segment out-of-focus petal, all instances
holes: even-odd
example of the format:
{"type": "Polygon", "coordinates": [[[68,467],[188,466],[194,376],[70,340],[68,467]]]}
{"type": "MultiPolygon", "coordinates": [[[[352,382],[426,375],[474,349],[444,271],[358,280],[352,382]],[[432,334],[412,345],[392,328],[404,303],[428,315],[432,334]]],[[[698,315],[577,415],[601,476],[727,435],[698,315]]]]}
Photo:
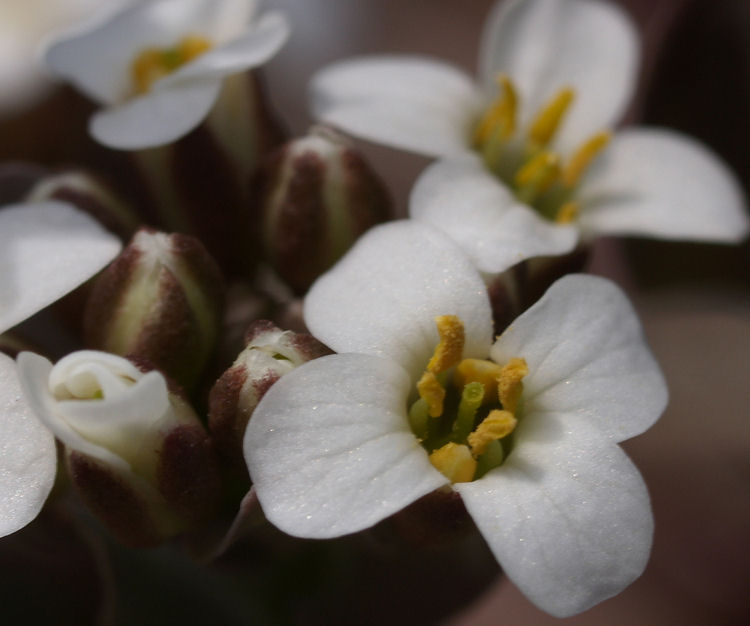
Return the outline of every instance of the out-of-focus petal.
{"type": "Polygon", "coordinates": [[[459,158],[437,162],[429,167],[419,178],[411,194],[410,213],[414,219],[429,223],[451,237],[468,254],[479,270],[489,273],[498,273],[527,258],[568,253],[575,247],[578,236],[577,227],[570,225],[558,225],[547,221],[530,208],[517,202],[511,192],[485,168],[480,158],[473,155],[466,155],[459,158]]]}
{"type": "Polygon", "coordinates": [[[95,139],[106,146],[119,149],[134,150],[149,148],[172,142],[192,130],[204,119],[217,99],[221,86],[221,78],[208,78],[188,82],[182,81],[129,100],[98,112],[91,118],[89,130],[95,139]]]}
{"type": "Polygon", "coordinates": [[[244,443],[245,457],[259,499],[268,520],[291,535],[314,538],[329,538],[355,532],[369,527],[446,483],[446,479],[430,464],[426,453],[410,430],[406,416],[406,403],[410,388],[410,378],[394,361],[361,354],[343,354],[320,358],[296,368],[273,385],[254,412],[246,431],[244,443]]]}
{"type": "Polygon", "coordinates": [[[466,339],[464,356],[486,358],[492,335],[491,313],[485,285],[471,262],[449,238],[428,225],[412,221],[400,221],[373,228],[364,235],[341,261],[315,283],[306,297],[304,312],[306,323],[315,336],[337,352],[357,352],[389,357],[397,361],[413,377],[420,375],[439,341],[434,318],[440,315],[457,315],[464,323],[466,339]]]}
{"type": "Polygon", "coordinates": [[[51,201],[32,204],[11,205],[0,209],[0,333],[8,329],[52,303],[94,275],[116,256],[121,247],[119,240],[86,214],[65,203],[51,201]]]}
{"type": "Polygon", "coordinates": [[[420,57],[380,56],[354,59],[336,63],[325,68],[313,76],[310,89],[311,109],[315,117],[359,137],[403,149],[431,156],[451,155],[468,150],[470,133],[481,103],[473,80],[461,71],[447,64],[420,57]]]}
{"type": "Polygon", "coordinates": [[[623,113],[634,91],[639,61],[639,43],[637,34],[629,17],[615,4],[596,0],[513,0],[497,4],[487,20],[480,50],[480,74],[486,90],[490,90],[497,73],[506,73],[518,87],[522,101],[523,123],[563,87],[569,86],[575,88],[576,96],[555,141],[563,151],[567,152],[594,133],[614,125],[623,113]]]}
{"type": "Polygon", "coordinates": [[[0,449],[0,537],[15,532],[33,520],[39,513],[53,485],[57,466],[56,451],[53,435],[36,417],[22,397],[14,361],[4,354],[0,354],[0,449]]]}
{"type": "Polygon", "coordinates": [[[580,223],[586,234],[634,234],[663,238],[735,243],[746,238],[750,225],[746,204],[739,184],[727,166],[705,146],[692,138],[664,129],[633,129],[619,132],[582,182],[579,198],[582,209],[580,223]]]}
{"type": "Polygon", "coordinates": [[[555,616],[564,617],[578,613],[620,592],[641,574],[647,562],[652,542],[653,522],[647,490],[638,471],[619,446],[603,439],[600,433],[578,420],[577,416],[551,412],[524,416],[515,434],[515,446],[503,465],[474,482],[455,485],[476,525],[508,576],[533,603],[555,616]]]}
{"type": "Polygon", "coordinates": [[[664,410],[668,396],[664,378],[646,343],[640,324],[626,296],[611,281],[593,276],[569,275],[557,281],[536,304],[512,323],[496,342],[490,353],[493,359],[502,364],[514,357],[523,357],[530,370],[524,379],[523,406],[524,413],[543,412],[560,412],[574,415],[585,424],[616,441],[621,441],[642,433],[655,422],[664,410]]]}

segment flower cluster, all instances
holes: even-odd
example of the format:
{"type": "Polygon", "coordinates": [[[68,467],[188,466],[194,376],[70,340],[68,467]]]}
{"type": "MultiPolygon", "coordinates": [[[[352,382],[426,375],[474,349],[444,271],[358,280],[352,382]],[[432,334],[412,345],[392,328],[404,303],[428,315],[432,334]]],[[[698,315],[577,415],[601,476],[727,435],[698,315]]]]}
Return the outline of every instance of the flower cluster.
{"type": "Polygon", "coordinates": [[[635,27],[616,5],[594,0],[506,0],[492,9],[481,41],[478,81],[439,61],[403,55],[340,60],[311,78],[311,114],[320,122],[305,136],[286,139],[264,96],[256,69],[281,49],[291,31],[283,13],[258,13],[255,0],[152,0],[126,3],[117,13],[59,37],[43,55],[49,68],[101,107],[90,119],[89,133],[104,151],[118,150],[114,173],[95,157],[88,167],[103,174],[46,172],[26,165],[0,166],[0,346],[0,536],[12,534],[38,517],[63,472],[80,501],[125,546],[154,546],[179,536],[217,555],[242,535],[254,513],[293,537],[326,539],[369,530],[430,496],[438,502],[435,519],[419,523],[440,525],[443,502],[481,536],[503,571],[535,605],[556,616],[574,615],[618,593],[642,573],[651,551],[653,520],[646,485],[619,444],[647,430],[667,404],[667,387],[628,298],[612,281],[584,274],[537,278],[543,296],[511,309],[492,296],[492,282],[499,279],[510,294],[527,290],[521,276],[531,260],[585,251],[596,236],[610,234],[729,243],[744,240],[750,227],[740,187],[727,167],[703,145],[667,129],[614,128],[627,109],[637,83],[639,44],[635,27]],[[436,157],[412,187],[408,218],[382,224],[394,215],[387,187],[353,144],[338,131],[436,157]],[[73,349],[29,334],[23,322],[41,312],[67,329],[73,349]]]}

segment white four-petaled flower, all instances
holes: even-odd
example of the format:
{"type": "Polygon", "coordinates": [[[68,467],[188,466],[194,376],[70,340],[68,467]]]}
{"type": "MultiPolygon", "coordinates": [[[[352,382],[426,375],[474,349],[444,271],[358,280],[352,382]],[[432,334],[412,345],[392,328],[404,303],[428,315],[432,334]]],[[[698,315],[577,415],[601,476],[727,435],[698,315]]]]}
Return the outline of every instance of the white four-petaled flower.
{"type": "Polygon", "coordinates": [[[210,111],[217,99],[225,77],[259,66],[275,54],[287,39],[289,29],[285,17],[277,12],[268,12],[255,19],[256,0],[151,0],[125,9],[103,24],[59,42],[49,48],[46,55],[47,64],[55,74],[68,80],[103,107],[91,120],[90,131],[96,140],[111,147],[126,149],[141,149],[165,144],[180,138],[198,125],[210,111]]]}
{"type": "Polygon", "coordinates": [[[449,65],[428,58],[397,56],[368,57],[335,63],[312,77],[311,104],[314,115],[357,136],[442,159],[426,169],[411,194],[411,217],[432,223],[459,243],[483,272],[498,272],[525,258],[561,254],[599,234],[628,234],[718,242],[736,242],[747,236],[748,222],[739,185],[724,164],[706,148],[694,140],[665,129],[632,128],[610,136],[604,133],[620,120],[635,88],[638,62],[638,37],[628,17],[616,5],[594,0],[511,0],[496,5],[486,23],[480,49],[478,81],[449,65]]]}
{"type": "Polygon", "coordinates": [[[313,334],[340,353],[317,359],[290,372],[271,388],[254,413],[245,435],[245,455],[258,497],[269,520],[285,532],[300,537],[327,538],[364,530],[432,491],[449,485],[410,429],[406,411],[415,394],[414,387],[438,341],[433,317],[448,314],[461,318],[465,329],[464,356],[504,363],[518,356],[528,363],[513,446],[504,463],[475,481],[452,484],[505,572],[538,606],[558,616],[575,614],[622,590],[643,571],[651,547],[652,521],[648,493],[638,472],[617,443],[645,431],[663,411],[667,397],[664,380],[646,345],[638,322],[624,294],[603,278],[575,275],[558,280],[538,303],[517,319],[493,345],[490,307],[482,279],[469,260],[442,232],[415,222],[399,222],[375,228],[365,235],[342,261],[314,285],[305,302],[305,318],[313,334]]]}

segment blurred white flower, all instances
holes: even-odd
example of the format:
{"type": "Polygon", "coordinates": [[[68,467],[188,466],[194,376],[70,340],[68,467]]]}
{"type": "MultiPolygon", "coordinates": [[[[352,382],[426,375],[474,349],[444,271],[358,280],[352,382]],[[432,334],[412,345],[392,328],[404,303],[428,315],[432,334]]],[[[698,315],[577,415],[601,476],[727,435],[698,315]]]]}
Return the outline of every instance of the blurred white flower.
{"type": "Polygon", "coordinates": [[[384,225],[367,232],[337,266],[313,285],[305,304],[305,320],[315,336],[341,354],[321,357],[290,372],[273,385],[256,409],[245,434],[245,457],[260,502],[269,520],[290,535],[315,538],[334,537],[366,529],[436,489],[455,489],[506,574],[540,607],[560,617],[577,613],[619,592],[643,572],[650,550],[653,523],[647,491],[639,474],[617,443],[647,429],[660,415],[668,399],[664,380],[645,342],[637,318],[623,294],[606,279],[571,275],[557,282],[493,344],[489,301],[480,275],[455,244],[437,230],[413,221],[384,225]],[[467,412],[454,396],[465,394],[469,384],[483,388],[488,406],[467,412]],[[511,443],[498,440],[515,427],[511,443]]]}
{"type": "Polygon", "coordinates": [[[51,83],[51,78],[43,69],[38,56],[39,48],[49,36],[95,12],[121,2],[121,0],[4,0],[0,5],[0,114],[11,113],[21,107],[29,104],[44,93],[51,83]]]}
{"type": "Polygon", "coordinates": [[[256,0],[152,0],[126,8],[104,23],[52,45],[46,52],[46,64],[56,74],[66,79],[103,107],[90,121],[90,132],[96,140],[108,146],[123,149],[139,149],[159,146],[176,140],[197,126],[207,115],[216,101],[225,77],[259,66],[271,58],[287,40],[289,28],[286,19],[279,12],[268,12],[256,18],[256,0]]]}
{"type": "Polygon", "coordinates": [[[626,234],[720,242],[738,242],[746,236],[749,224],[739,186],[728,168],[705,147],[691,139],[663,129],[631,129],[611,135],[608,130],[620,119],[635,89],[638,63],[638,38],[630,19],[614,4],[592,0],[511,0],[497,4],[488,17],[481,44],[478,81],[449,65],[426,58],[397,56],[370,57],[336,63],[315,75],[310,86],[314,116],[364,138],[443,159],[424,172],[413,192],[410,209],[413,218],[429,222],[455,239],[484,272],[498,272],[527,257],[568,253],[579,242],[600,234],[626,234]]]}

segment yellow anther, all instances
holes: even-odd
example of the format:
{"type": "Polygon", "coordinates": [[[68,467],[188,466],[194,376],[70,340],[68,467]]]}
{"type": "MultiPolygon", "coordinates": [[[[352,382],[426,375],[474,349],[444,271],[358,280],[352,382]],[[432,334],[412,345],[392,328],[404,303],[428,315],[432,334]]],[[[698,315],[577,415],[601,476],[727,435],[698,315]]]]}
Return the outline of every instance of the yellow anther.
{"type": "Polygon", "coordinates": [[[559,178],[561,170],[559,154],[546,151],[542,151],[526,163],[517,173],[515,179],[516,185],[520,188],[525,188],[535,194],[543,193],[559,178]]]}
{"type": "Polygon", "coordinates": [[[131,73],[136,93],[141,94],[149,91],[154,82],[167,75],[211,48],[211,43],[204,38],[194,35],[188,35],[178,42],[177,46],[170,48],[148,48],[141,51],[132,62],[131,73]]]}
{"type": "Polygon", "coordinates": [[[475,144],[482,146],[497,133],[501,140],[507,140],[515,131],[518,102],[516,89],[508,76],[500,74],[497,78],[500,91],[500,95],[485,113],[475,130],[475,144]]]}
{"type": "Polygon", "coordinates": [[[498,397],[505,410],[515,414],[516,412],[519,400],[523,390],[523,384],[522,380],[528,373],[528,367],[524,358],[512,358],[502,369],[498,379],[498,397]]]}
{"type": "Polygon", "coordinates": [[[427,366],[427,371],[436,374],[443,372],[458,363],[461,359],[465,340],[464,327],[460,319],[454,315],[437,316],[435,319],[440,340],[427,366]]]}
{"type": "Polygon", "coordinates": [[[417,385],[417,389],[420,397],[427,403],[430,417],[438,417],[442,415],[443,411],[443,404],[446,392],[438,380],[434,373],[427,371],[422,376],[417,385]]]}
{"type": "Polygon", "coordinates": [[[604,149],[611,139],[611,134],[605,130],[592,136],[577,149],[564,169],[562,177],[565,187],[574,187],[579,181],[583,174],[597,155],[604,149]]]}
{"type": "Polygon", "coordinates": [[[579,213],[579,206],[577,202],[571,202],[565,202],[558,210],[555,216],[555,222],[559,224],[567,224],[575,221],[579,213]]]}
{"type": "Polygon", "coordinates": [[[485,390],[484,397],[484,402],[492,402],[497,396],[497,381],[501,373],[502,367],[493,361],[472,358],[468,359],[463,359],[457,366],[453,379],[455,386],[460,389],[469,383],[477,381],[482,384],[485,390]]]}
{"type": "Polygon", "coordinates": [[[451,481],[451,483],[464,482],[468,482],[472,480],[476,470],[477,462],[469,449],[466,445],[449,442],[429,455],[429,459],[433,466],[451,481]]]}
{"type": "Polygon", "coordinates": [[[491,442],[501,439],[512,433],[516,426],[517,421],[513,413],[507,410],[496,410],[491,411],[478,427],[468,437],[468,443],[474,456],[479,456],[484,453],[491,442]]]}
{"type": "Polygon", "coordinates": [[[528,132],[530,142],[537,148],[544,147],[551,141],[560,125],[564,116],[572,102],[575,96],[574,90],[568,87],[560,90],[537,114],[532,122],[528,132]]]}

